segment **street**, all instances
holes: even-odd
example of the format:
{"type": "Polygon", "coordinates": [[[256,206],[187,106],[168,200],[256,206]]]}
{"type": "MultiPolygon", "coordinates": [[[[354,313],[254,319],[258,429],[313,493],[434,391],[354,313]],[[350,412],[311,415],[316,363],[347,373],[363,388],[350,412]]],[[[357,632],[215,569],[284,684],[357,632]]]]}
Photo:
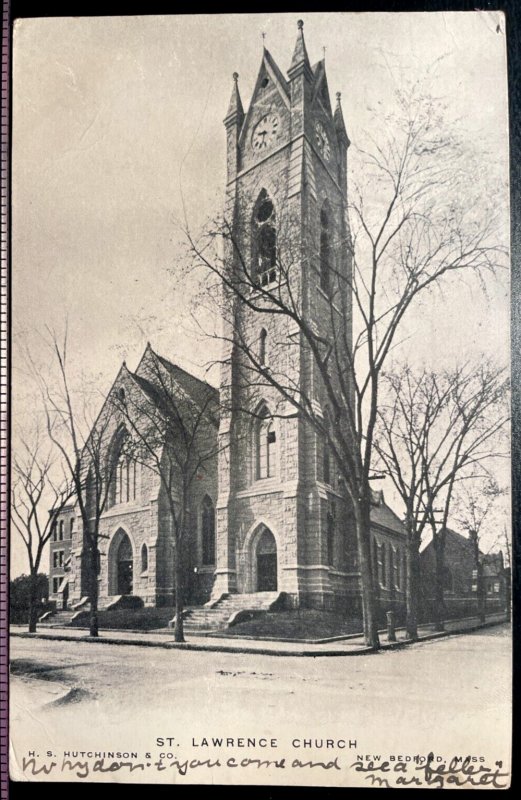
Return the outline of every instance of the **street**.
{"type": "MultiPolygon", "coordinates": [[[[357,755],[408,756],[432,752],[447,758],[468,756],[509,762],[511,717],[510,630],[506,624],[470,634],[455,636],[399,650],[359,657],[299,658],[240,654],[197,652],[18,638],[11,639],[11,718],[13,746],[18,761],[29,752],[63,754],[106,750],[150,752],[153,757],[173,758],[186,753],[191,759],[221,756],[227,743],[211,745],[212,736],[234,739],[228,746],[230,756],[237,750],[239,737],[276,739],[279,754],[328,760],[337,756],[343,766],[354,761],[357,755]]],[[[261,775],[220,776],[220,781],[265,782],[261,775]]],[[[334,784],[334,776],[312,772],[312,782],[334,784]]],[[[192,781],[217,780],[200,773],[192,781]]],[[[260,754],[257,741],[246,755],[260,754]]],[[[174,780],[160,773],[154,780],[174,780]]]]}

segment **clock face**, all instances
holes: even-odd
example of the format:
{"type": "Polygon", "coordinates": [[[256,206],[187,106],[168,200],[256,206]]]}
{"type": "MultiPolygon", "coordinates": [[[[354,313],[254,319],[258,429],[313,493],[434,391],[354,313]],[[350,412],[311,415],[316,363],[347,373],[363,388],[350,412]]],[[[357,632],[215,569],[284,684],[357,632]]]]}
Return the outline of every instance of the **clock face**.
{"type": "Polygon", "coordinates": [[[316,143],[320,152],[327,161],[331,155],[331,151],[328,136],[326,131],[324,127],[321,122],[316,122],[315,127],[316,143]]]}
{"type": "Polygon", "coordinates": [[[273,144],[277,137],[279,124],[279,119],[277,115],[273,113],[269,113],[261,119],[254,129],[252,137],[252,146],[255,151],[262,152],[268,149],[273,144]]]}

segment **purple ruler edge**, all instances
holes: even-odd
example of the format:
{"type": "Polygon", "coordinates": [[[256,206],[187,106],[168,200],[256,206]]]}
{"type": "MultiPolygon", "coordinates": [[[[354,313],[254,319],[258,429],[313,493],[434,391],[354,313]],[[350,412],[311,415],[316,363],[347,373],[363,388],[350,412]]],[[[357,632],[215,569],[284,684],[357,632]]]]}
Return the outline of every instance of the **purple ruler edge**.
{"type": "Polygon", "coordinates": [[[9,792],[9,713],[8,709],[9,689],[8,598],[8,563],[9,475],[8,461],[9,445],[9,415],[8,411],[9,389],[9,295],[8,291],[9,265],[10,139],[10,75],[11,55],[10,0],[2,0],[1,113],[1,160],[0,164],[1,180],[0,196],[1,200],[0,277],[0,795],[2,800],[7,799],[9,792]]]}

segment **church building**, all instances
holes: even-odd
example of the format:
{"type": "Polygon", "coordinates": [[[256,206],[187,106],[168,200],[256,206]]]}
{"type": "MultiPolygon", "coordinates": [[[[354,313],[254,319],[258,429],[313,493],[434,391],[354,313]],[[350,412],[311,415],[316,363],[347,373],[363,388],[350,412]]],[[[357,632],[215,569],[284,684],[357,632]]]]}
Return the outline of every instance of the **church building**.
{"type": "MultiPolygon", "coordinates": [[[[253,381],[239,336],[255,343],[259,365],[286,377],[289,385],[298,386],[325,420],[328,414],[310,356],[298,330],[287,317],[260,313],[246,303],[234,302],[232,330],[226,317],[220,387],[213,390],[220,409],[218,426],[207,434],[215,437],[215,455],[194,487],[189,503],[190,537],[186,562],[186,606],[217,604],[226,596],[242,597],[244,609],[254,604],[253,595],[266,596],[268,608],[277,597],[288,607],[311,607],[360,614],[360,586],[354,527],[342,483],[325,444],[289,401],[268,382],[253,381]]],[[[337,274],[350,286],[351,276],[347,206],[347,157],[349,145],[339,91],[331,103],[324,59],[311,65],[304,40],[303,23],[298,21],[297,39],[288,71],[285,75],[265,48],[249,108],[242,107],[237,73],[233,77],[232,95],[224,121],[227,145],[225,216],[231,231],[225,256],[232,270],[238,257],[245,258],[258,287],[280,284],[282,264],[291,269],[298,302],[314,328],[327,336],[330,323],[331,284],[337,274]]],[[[139,598],[146,605],[173,605],[174,596],[174,555],[165,510],[164,487],[145,469],[122,455],[103,519],[99,587],[101,608],[123,596],[139,598]]],[[[61,607],[88,601],[81,517],[68,507],[57,521],[51,548],[51,597],[61,607]]],[[[375,493],[373,511],[373,548],[380,592],[388,607],[403,604],[405,588],[405,533],[399,520],[385,503],[382,493],[375,493]]],[[[211,389],[148,347],[134,374],[123,364],[111,393],[142,391],[150,403],[155,403],[154,378],[158,369],[175,376],[175,387],[193,397],[211,389]]],[[[126,426],[108,399],[104,413],[111,416],[110,457],[118,461],[126,426]]],[[[347,339],[351,343],[351,297],[342,306],[342,321],[347,339]]]]}

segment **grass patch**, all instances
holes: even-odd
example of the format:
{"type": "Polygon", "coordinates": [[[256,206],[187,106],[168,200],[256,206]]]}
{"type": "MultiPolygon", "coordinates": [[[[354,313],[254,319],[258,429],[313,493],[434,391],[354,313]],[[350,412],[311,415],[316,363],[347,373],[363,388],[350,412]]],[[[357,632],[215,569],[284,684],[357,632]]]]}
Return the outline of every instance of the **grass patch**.
{"type": "Polygon", "coordinates": [[[266,612],[251,620],[240,623],[224,632],[223,636],[233,635],[237,636],[274,637],[282,639],[319,639],[345,635],[362,632],[362,621],[357,619],[349,619],[338,613],[307,609],[276,612],[266,612]]]}
{"type": "MultiPolygon", "coordinates": [[[[148,631],[167,627],[169,622],[175,616],[175,609],[172,607],[162,607],[160,608],[122,609],[107,610],[98,612],[99,627],[100,631],[117,629],[122,630],[139,630],[148,631]]],[[[85,616],[71,623],[73,627],[89,628],[89,612],[85,612],[85,616]]]]}

